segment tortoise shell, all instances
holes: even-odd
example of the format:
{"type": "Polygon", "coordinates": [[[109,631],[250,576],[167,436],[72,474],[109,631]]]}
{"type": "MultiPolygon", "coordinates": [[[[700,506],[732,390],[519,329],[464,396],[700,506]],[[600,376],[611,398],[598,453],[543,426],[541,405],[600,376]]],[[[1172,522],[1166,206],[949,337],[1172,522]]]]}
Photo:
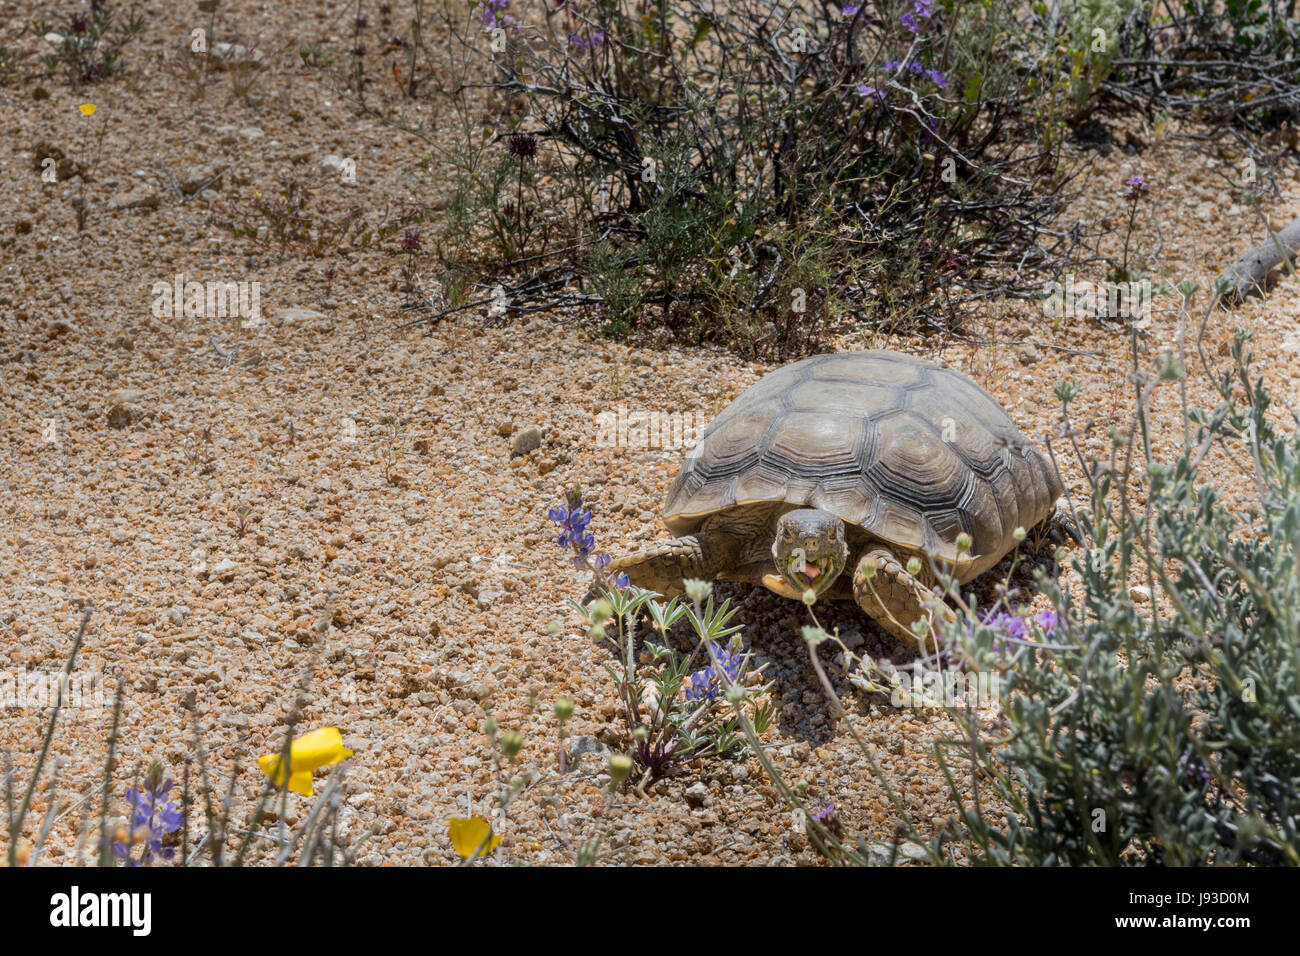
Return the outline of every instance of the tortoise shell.
{"type": "Polygon", "coordinates": [[[1015,546],[1015,528],[1029,528],[1050,515],[1063,487],[1046,458],[1031,446],[996,400],[964,375],[903,353],[877,350],[813,356],[773,371],[744,392],[716,417],[689,453],[667,496],[663,520],[675,536],[697,532],[707,518],[764,503],[824,509],[902,552],[935,552],[963,582],[990,568],[1015,546]],[[955,541],[963,530],[972,540],[972,550],[959,561],[955,541]]]}

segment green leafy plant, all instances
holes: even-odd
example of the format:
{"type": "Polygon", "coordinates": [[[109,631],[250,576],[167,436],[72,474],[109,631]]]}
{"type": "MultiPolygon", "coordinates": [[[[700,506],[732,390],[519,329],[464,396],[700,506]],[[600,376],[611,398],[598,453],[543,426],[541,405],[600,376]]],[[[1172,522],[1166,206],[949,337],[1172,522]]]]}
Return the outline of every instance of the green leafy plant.
{"type": "Polygon", "coordinates": [[[574,601],[593,642],[609,645],[617,661],[605,667],[615,686],[639,789],[656,780],[680,774],[699,761],[713,757],[743,758],[750,750],[740,732],[736,711],[744,713],[759,737],[772,725],[773,709],[767,695],[772,685],[746,681],[752,656],[742,650],[729,601],[716,606],[708,584],[689,582],[692,604],[676,599],[660,604],[655,593],[631,586],[606,590],[604,596],[585,606],[574,601]],[[692,653],[682,654],[668,644],[668,631],[682,619],[688,622],[699,642],[692,653]],[[638,622],[643,613],[652,625],[654,637],[637,638],[638,622]]]}

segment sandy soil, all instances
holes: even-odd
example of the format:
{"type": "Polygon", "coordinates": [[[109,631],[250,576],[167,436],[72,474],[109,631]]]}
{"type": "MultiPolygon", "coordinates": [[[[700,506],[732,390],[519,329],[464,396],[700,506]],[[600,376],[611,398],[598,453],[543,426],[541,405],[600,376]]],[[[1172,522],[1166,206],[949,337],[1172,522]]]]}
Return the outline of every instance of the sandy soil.
{"type": "MultiPolygon", "coordinates": [[[[527,863],[565,862],[573,846],[600,834],[610,862],[814,864],[816,857],[757,763],[715,763],[610,805],[603,796],[604,745],[623,746],[603,652],[580,635],[566,603],[587,585],[556,547],[545,513],[572,483],[587,488],[598,548],[618,552],[663,536],[657,513],[681,452],[599,446],[597,415],[619,407],[712,415],[768,369],[715,349],[629,347],[590,337],[573,317],[537,315],[490,323],[481,309],[401,331],[398,243],[341,256],[275,255],[214,225],[234,204],[275,193],[282,172],[313,182],[327,209],[377,208],[416,189],[435,199],[437,179],[412,169],[425,144],[357,113],[319,70],[273,66],[251,102],[232,96],[229,77],[217,77],[199,101],[172,63],[194,25],[173,6],[153,10],[120,78],[79,91],[58,77],[16,79],[0,91],[0,671],[56,672],[85,605],[95,608],[80,669],[126,687],[120,747],[129,776],[155,756],[176,772],[191,749],[185,704],[191,694],[217,773],[238,772],[236,794],[251,798],[263,782],[255,758],[277,747],[305,662],[319,659],[303,726],[337,725],[354,753],[343,821],[349,834],[379,827],[359,858],[366,865],[454,862],[447,818],[486,805],[498,788],[481,728],[487,703],[503,726],[526,732],[524,758],[546,772],[514,805],[504,831],[508,858],[527,863]],[[151,316],[152,286],[181,273],[193,280],[260,281],[264,324],[248,330],[229,369],[214,346],[233,347],[229,321],[151,316]],[[553,699],[565,693],[578,702],[571,733],[589,739],[575,773],[555,773],[553,699]],[[90,166],[90,179],[42,183],[38,157],[50,144],[90,166]],[[328,154],[357,156],[358,185],[345,187],[320,163],[328,154]],[[542,431],[540,449],[512,456],[512,442],[530,426],[542,431]],[[234,167],[204,194],[180,197],[228,163],[234,167]],[[77,197],[91,210],[77,230],[77,197]]],[[[1126,428],[1133,405],[1128,338],[1081,318],[1054,325],[1034,304],[1006,303],[970,317],[970,342],[841,334],[836,347],[888,347],[921,353],[969,373],[1003,403],[1027,435],[1040,439],[1061,427],[1053,385],[1066,376],[1085,386],[1073,412],[1089,452],[1107,453],[1110,427],[1126,428]]],[[[1240,159],[1133,124],[1130,147],[1073,156],[1091,164],[1069,217],[1085,223],[1124,216],[1123,180],[1141,173],[1150,185],[1136,233],[1152,278],[1210,280],[1262,235],[1256,207],[1239,203],[1225,183],[1240,159]]],[[[888,840],[896,815],[848,735],[834,729],[798,635],[802,609],[764,592],[730,586],[757,660],[770,663],[780,715],[769,739],[777,764],[821,801],[835,801],[848,828],[888,840]]],[[[893,786],[922,824],[952,810],[930,748],[953,727],[933,711],[898,711],[839,682],[846,704],[893,786]]],[[[1255,330],[1260,370],[1284,403],[1298,399],[1300,286],[1285,281],[1268,298],[1210,318],[1207,339],[1215,357],[1235,324],[1255,330]]],[[[351,32],[332,6],[222,4],[217,36],[276,45],[296,29],[343,43],[351,32]]],[[[69,710],[54,745],[64,804],[90,791],[103,764],[109,709],[69,710]]],[[[0,710],[0,740],[26,778],[49,712],[34,708],[0,710]]],[[[887,637],[847,606],[826,621],[876,655],[899,654],[887,637]]],[[[1300,180],[1289,166],[1261,207],[1278,226],[1300,215],[1300,180]]],[[[1158,395],[1154,443],[1165,454],[1181,441],[1175,390],[1158,395]]],[[[1163,298],[1141,343],[1144,364],[1172,338],[1177,316],[1163,298]]],[[[69,862],[75,811],[58,828],[46,861],[69,862]]],[[[1230,462],[1215,471],[1229,497],[1246,493],[1246,476],[1230,462]]],[[[1071,495],[1086,490],[1076,462],[1061,458],[1071,495]]],[[[31,18],[25,4],[3,2],[0,20],[31,18]]],[[[1193,404],[1213,401],[1195,374],[1188,386],[1193,404]]]]}

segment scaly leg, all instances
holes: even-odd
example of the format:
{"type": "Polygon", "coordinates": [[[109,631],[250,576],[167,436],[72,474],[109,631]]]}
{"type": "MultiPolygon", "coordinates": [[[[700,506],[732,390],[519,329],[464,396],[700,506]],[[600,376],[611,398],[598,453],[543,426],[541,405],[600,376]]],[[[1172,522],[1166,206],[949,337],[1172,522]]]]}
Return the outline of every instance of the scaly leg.
{"type": "Polygon", "coordinates": [[[865,553],[858,563],[853,580],[853,592],[856,601],[862,609],[892,635],[910,645],[920,644],[925,652],[934,650],[936,643],[935,626],[938,620],[955,621],[955,614],[941,599],[908,571],[892,552],[881,547],[865,553]],[[913,622],[924,619],[928,624],[924,640],[911,630],[913,622]],[[874,573],[868,576],[867,567],[874,568],[874,573]]]}
{"type": "Polygon", "coordinates": [[[691,578],[712,581],[721,568],[713,548],[696,536],[692,535],[669,540],[612,561],[609,567],[610,573],[625,572],[633,585],[660,593],[667,598],[684,595],[684,581],[691,578]]]}

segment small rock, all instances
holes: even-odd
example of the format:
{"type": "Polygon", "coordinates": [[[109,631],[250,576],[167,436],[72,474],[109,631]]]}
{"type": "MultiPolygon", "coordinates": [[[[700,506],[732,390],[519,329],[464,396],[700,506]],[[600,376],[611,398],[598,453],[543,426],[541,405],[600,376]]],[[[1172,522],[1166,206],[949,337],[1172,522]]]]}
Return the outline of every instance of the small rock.
{"type": "Polygon", "coordinates": [[[276,316],[282,324],[291,324],[314,320],[328,318],[323,313],[309,309],[297,307],[291,307],[277,311],[276,316]]]}
{"type": "Polygon", "coordinates": [[[1037,347],[1030,343],[1024,343],[1017,348],[1016,355],[1021,364],[1026,366],[1038,363],[1042,358],[1041,352],[1037,347]]]}
{"type": "Polygon", "coordinates": [[[227,558],[222,560],[212,569],[212,573],[222,580],[229,580],[234,577],[234,572],[238,567],[237,563],[232,560],[227,558]]]}
{"type": "Polygon", "coordinates": [[[709,793],[708,788],[701,782],[697,782],[685,791],[685,799],[690,806],[697,808],[703,807],[708,797],[709,793]]]}
{"type": "Polygon", "coordinates": [[[120,404],[115,404],[109,410],[107,417],[108,425],[115,429],[122,429],[130,426],[134,418],[132,411],[126,405],[120,404]]]}
{"type": "Polygon", "coordinates": [[[1129,590],[1130,597],[1136,603],[1148,603],[1151,599],[1151,591],[1146,586],[1132,586],[1129,590]]]}
{"type": "Polygon", "coordinates": [[[894,865],[898,866],[910,862],[927,862],[929,858],[925,850],[913,843],[904,843],[897,847],[896,853],[890,845],[883,843],[875,843],[869,847],[869,862],[876,866],[889,866],[892,855],[894,865]]]}
{"type": "Polygon", "coordinates": [[[145,395],[142,391],[127,389],[116,389],[107,393],[106,397],[108,402],[113,405],[120,404],[132,405],[139,404],[144,400],[145,395]]]}
{"type": "Polygon", "coordinates": [[[193,195],[201,190],[220,190],[222,179],[217,177],[221,173],[222,167],[218,165],[211,165],[201,166],[197,165],[187,168],[180,183],[181,192],[186,195],[193,195]]]}
{"type": "Polygon", "coordinates": [[[238,130],[239,135],[246,139],[259,139],[264,136],[263,131],[257,127],[246,127],[238,130]]]}
{"type": "Polygon", "coordinates": [[[542,443],[542,432],[537,426],[530,426],[516,433],[511,442],[511,452],[514,457],[526,455],[539,448],[542,443]]]}
{"type": "Polygon", "coordinates": [[[513,433],[514,427],[512,422],[508,421],[504,421],[497,426],[497,435],[504,437],[508,437],[513,433]]]}

